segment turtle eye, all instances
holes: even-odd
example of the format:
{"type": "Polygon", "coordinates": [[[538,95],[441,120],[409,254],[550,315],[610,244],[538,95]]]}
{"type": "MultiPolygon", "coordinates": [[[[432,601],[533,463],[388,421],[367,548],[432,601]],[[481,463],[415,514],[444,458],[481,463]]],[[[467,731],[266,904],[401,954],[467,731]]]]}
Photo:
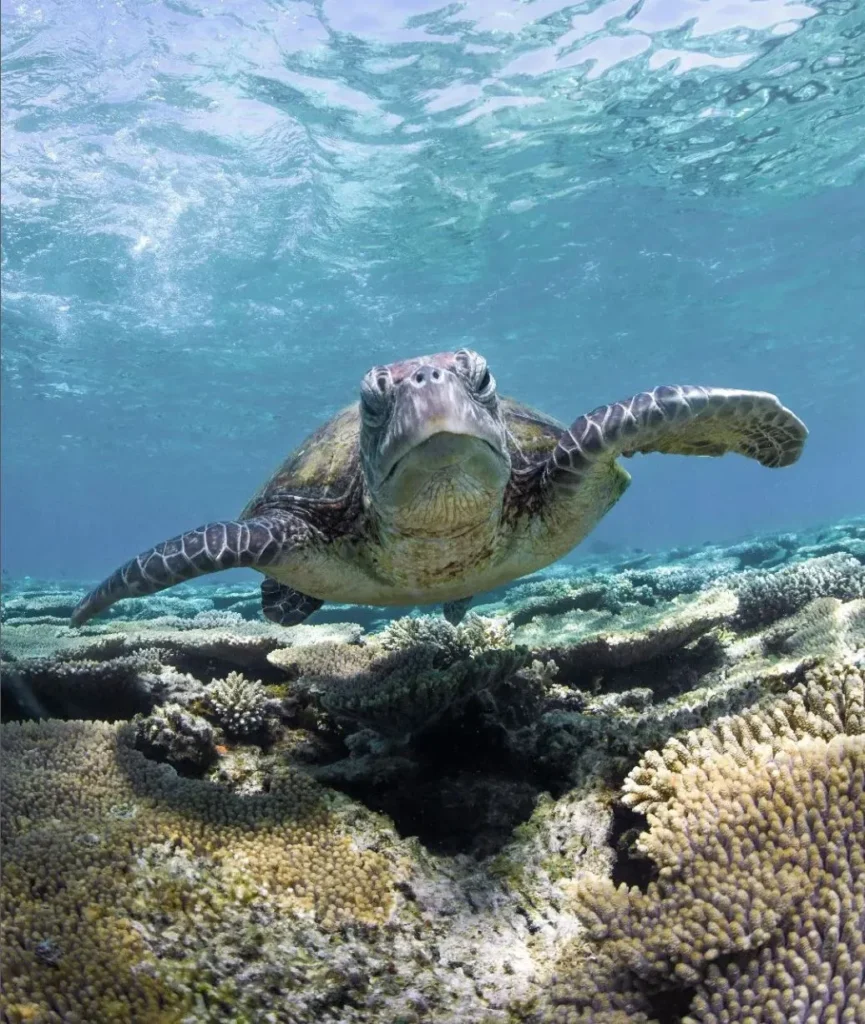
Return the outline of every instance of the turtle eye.
{"type": "Polygon", "coordinates": [[[478,391],[483,392],[488,388],[491,382],[491,376],[489,370],[485,367],[477,386],[478,391]]]}
{"type": "Polygon", "coordinates": [[[389,404],[389,395],[391,383],[390,375],[381,368],[375,368],[366,375],[362,382],[360,393],[361,410],[365,420],[372,422],[379,421],[386,415],[389,404]]]}

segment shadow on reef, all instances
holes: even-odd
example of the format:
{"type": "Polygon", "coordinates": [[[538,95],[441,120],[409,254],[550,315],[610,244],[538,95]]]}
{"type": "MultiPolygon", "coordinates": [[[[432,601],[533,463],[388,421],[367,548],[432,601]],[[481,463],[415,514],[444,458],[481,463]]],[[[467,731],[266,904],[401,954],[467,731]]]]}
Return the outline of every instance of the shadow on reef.
{"type": "Polygon", "coordinates": [[[833,999],[858,999],[854,976],[865,912],[857,845],[836,849],[838,836],[861,836],[861,737],[865,727],[865,522],[855,520],[808,534],[759,538],[729,547],[597,558],[537,575],[488,598],[456,628],[437,614],[397,618],[371,631],[358,622],[330,621],[287,630],[251,617],[246,588],[180,588],[73,631],[65,619],[79,592],[48,584],[5,585],[2,616],[4,947],[9,949],[0,1006],[9,1021],[75,1019],[230,1021],[245,1019],[346,1024],[461,1020],[471,1024],[618,1024],[625,1019],[670,1024],[753,1018],[769,972],[783,991],[800,958],[834,980],[833,999]],[[849,888],[841,913],[847,933],[806,950],[796,927],[820,936],[831,907],[830,876],[849,888]]]}

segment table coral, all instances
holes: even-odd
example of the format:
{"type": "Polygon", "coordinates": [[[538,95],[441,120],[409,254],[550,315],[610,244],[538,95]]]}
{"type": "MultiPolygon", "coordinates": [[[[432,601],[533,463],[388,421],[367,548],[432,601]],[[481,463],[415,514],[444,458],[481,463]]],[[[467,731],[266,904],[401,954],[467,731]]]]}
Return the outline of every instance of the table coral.
{"type": "Polygon", "coordinates": [[[516,641],[544,653],[572,670],[627,667],[667,653],[696,639],[729,619],[737,609],[736,597],[726,590],[704,592],[658,606],[633,605],[621,614],[588,615],[584,612],[572,612],[549,616],[538,616],[514,632],[516,641]]]}
{"type": "Polygon", "coordinates": [[[834,597],[844,601],[865,597],[865,566],[853,555],[843,552],[797,562],[771,571],[753,570],[739,574],[729,582],[740,599],[736,620],[740,628],[751,629],[793,614],[815,599],[821,597],[834,597]]]}

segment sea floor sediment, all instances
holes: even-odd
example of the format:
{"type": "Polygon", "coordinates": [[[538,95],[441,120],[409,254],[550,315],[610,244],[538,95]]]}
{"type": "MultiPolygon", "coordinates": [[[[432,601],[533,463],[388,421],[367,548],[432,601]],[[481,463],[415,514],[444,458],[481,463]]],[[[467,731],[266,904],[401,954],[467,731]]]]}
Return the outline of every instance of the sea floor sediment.
{"type": "Polygon", "coordinates": [[[865,1024],[865,517],[805,530],[661,552],[613,551],[537,574],[477,600],[463,623],[451,627],[436,609],[394,617],[378,609],[334,607],[289,630],[263,621],[254,584],[184,586],[144,600],[119,602],[104,616],[74,630],[67,619],[87,584],[4,578],[2,612],[2,1015],[9,1022],[285,1022],[289,1024],[589,1024],[710,1024],[739,1021],[865,1024]]]}

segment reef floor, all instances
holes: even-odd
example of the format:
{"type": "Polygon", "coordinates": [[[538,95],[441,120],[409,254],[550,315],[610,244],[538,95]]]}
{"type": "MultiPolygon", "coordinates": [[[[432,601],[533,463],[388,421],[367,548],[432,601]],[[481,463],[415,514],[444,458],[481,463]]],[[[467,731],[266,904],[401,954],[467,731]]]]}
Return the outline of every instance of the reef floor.
{"type": "Polygon", "coordinates": [[[285,630],[262,620],[254,585],[184,586],[145,600],[121,602],[79,630],[67,621],[85,585],[4,577],[0,639],[2,695],[2,980],[0,1014],[11,1024],[282,1022],[289,1024],[578,1024],[865,1023],[865,517],[807,531],[759,536],[734,545],[593,555],[481,597],[458,628],[434,611],[387,617],[378,609],[331,607],[302,626],[285,630]]]}

